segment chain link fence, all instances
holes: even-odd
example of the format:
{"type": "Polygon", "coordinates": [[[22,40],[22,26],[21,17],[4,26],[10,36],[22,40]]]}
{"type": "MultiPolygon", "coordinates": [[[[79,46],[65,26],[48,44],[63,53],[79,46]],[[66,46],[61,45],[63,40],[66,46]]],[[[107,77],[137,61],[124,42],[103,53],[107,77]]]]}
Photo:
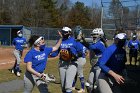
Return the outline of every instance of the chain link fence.
{"type": "MultiPolygon", "coordinates": [[[[23,31],[23,35],[27,40],[28,42],[28,38],[29,39],[31,35],[36,35],[43,36],[45,38],[46,42],[47,45],[50,46],[56,45],[55,44],[59,38],[58,31],[59,31],[63,28],[52,28],[38,27],[24,27],[23,31]]],[[[11,41],[7,41],[5,42],[9,42],[11,43],[0,42],[0,45],[3,46],[8,46],[10,45],[11,47],[13,39],[13,38],[17,37],[16,32],[17,31],[11,31],[11,30],[8,32],[12,34],[5,34],[7,35],[3,34],[3,35],[10,39],[9,40],[11,41]],[[12,39],[11,37],[12,35],[12,39]]],[[[91,37],[90,35],[93,29],[82,29],[82,31],[84,34],[85,38],[91,38],[91,37]]],[[[108,39],[112,39],[114,34],[114,31],[106,30],[104,30],[104,31],[106,35],[107,40],[108,39]]],[[[74,28],[72,28],[72,32],[74,32],[74,28]]]]}
{"type": "MultiPolygon", "coordinates": [[[[31,27],[27,29],[31,29],[31,35],[36,35],[43,36],[45,39],[46,40],[46,44],[49,46],[51,46],[55,45],[55,44],[59,38],[58,31],[59,31],[63,28],[49,28],[35,27],[31,27]]],[[[91,34],[92,29],[84,29],[83,32],[85,36],[86,37],[90,37],[90,32],[91,34]]]]}
{"type": "MultiPolygon", "coordinates": [[[[58,31],[59,31],[63,28],[49,28],[35,27],[31,27],[27,29],[31,29],[31,35],[35,35],[44,36],[45,40],[46,40],[46,44],[49,46],[55,45],[56,42],[59,38],[58,31]]],[[[91,38],[91,36],[90,35],[93,29],[85,29],[81,30],[83,31],[85,37],[87,38],[91,38]]],[[[114,32],[105,31],[105,33],[107,37],[107,39],[112,39],[114,34],[114,32]]],[[[73,28],[72,31],[74,30],[73,28]]]]}

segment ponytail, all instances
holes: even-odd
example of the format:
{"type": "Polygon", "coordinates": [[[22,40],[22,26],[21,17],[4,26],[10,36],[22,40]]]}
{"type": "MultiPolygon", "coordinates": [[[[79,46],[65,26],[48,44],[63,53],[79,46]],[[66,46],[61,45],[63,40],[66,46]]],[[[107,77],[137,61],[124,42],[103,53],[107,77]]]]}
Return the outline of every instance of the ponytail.
{"type": "Polygon", "coordinates": [[[36,35],[32,35],[29,40],[28,43],[29,43],[29,47],[32,47],[33,46],[35,41],[40,37],[36,35]]]}

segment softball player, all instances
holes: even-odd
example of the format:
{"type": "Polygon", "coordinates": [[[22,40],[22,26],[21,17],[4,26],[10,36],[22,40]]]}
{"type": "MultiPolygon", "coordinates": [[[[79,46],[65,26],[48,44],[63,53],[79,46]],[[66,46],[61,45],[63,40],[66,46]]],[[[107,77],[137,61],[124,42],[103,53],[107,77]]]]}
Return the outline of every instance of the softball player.
{"type": "Polygon", "coordinates": [[[129,57],[130,65],[133,65],[131,64],[132,60],[132,57],[136,58],[135,59],[135,66],[136,66],[138,54],[138,52],[140,44],[139,40],[138,40],[136,35],[132,35],[132,41],[131,39],[128,43],[128,46],[130,50],[129,51],[129,57]]]}
{"type": "Polygon", "coordinates": [[[20,64],[23,51],[24,47],[27,47],[26,40],[27,39],[23,38],[22,30],[21,32],[20,30],[18,31],[17,32],[18,37],[14,38],[12,42],[12,43],[15,48],[15,50],[13,51],[15,58],[16,58],[15,63],[12,69],[11,70],[12,73],[16,73],[17,76],[20,76],[20,64]]]}
{"type": "MultiPolygon", "coordinates": [[[[86,47],[82,46],[81,47],[83,48],[82,53],[82,57],[78,57],[77,61],[78,65],[77,70],[77,75],[76,74],[75,79],[72,86],[74,91],[75,89],[75,85],[77,80],[77,76],[79,77],[81,85],[81,89],[77,92],[80,93],[85,92],[85,83],[83,71],[83,66],[84,66],[86,62],[86,57],[85,59],[86,55],[86,49],[87,51],[86,47]]],[[[79,43],[81,42],[77,42],[79,43]]],[[[80,44],[80,45],[81,45],[82,44],[80,44]]]]}
{"type": "Polygon", "coordinates": [[[59,64],[59,69],[61,82],[62,92],[65,93],[72,93],[72,84],[74,80],[77,70],[77,58],[83,55],[80,54],[82,54],[80,50],[80,52],[77,51],[81,49],[82,51],[82,47],[79,47],[83,44],[80,44],[78,45],[74,38],[71,35],[71,29],[68,27],[64,27],[62,28],[62,32],[63,38],[62,43],[59,49],[60,50],[55,52],[50,56],[54,56],[58,55],[59,51],[60,53],[59,64]],[[68,54],[73,55],[70,57],[68,57],[68,54]]]}
{"type": "Polygon", "coordinates": [[[88,80],[86,83],[86,85],[88,93],[92,93],[94,91],[95,81],[97,84],[97,80],[101,69],[100,68],[98,65],[98,63],[97,63],[100,58],[102,55],[102,54],[106,48],[104,43],[105,42],[101,40],[104,35],[104,33],[102,29],[100,28],[96,28],[92,31],[91,35],[93,39],[93,44],[88,44],[83,38],[84,43],[83,41],[83,45],[85,45],[90,51],[90,62],[92,67],[91,68],[88,80]]]}
{"type": "Polygon", "coordinates": [[[123,84],[125,80],[124,81],[123,75],[123,71],[125,67],[126,57],[126,52],[124,48],[123,48],[125,44],[126,38],[125,34],[124,33],[120,33],[116,35],[114,39],[114,44],[113,44],[106,49],[102,55],[102,56],[99,61],[99,65],[101,69],[101,72],[99,76],[99,89],[100,93],[122,93],[120,89],[121,85],[122,84],[123,84]]]}
{"type": "MultiPolygon", "coordinates": [[[[54,51],[56,51],[59,47],[62,41],[62,38],[60,39],[59,40],[55,46],[53,47],[45,47],[45,41],[43,37],[40,37],[35,35],[33,36],[29,39],[30,48],[31,47],[33,46],[34,47],[30,50],[29,51],[26,55],[24,59],[24,61],[26,64],[26,71],[24,77],[24,93],[32,93],[33,87],[36,85],[38,88],[40,92],[41,93],[49,93],[48,90],[46,80],[48,76],[47,75],[43,73],[46,67],[47,61],[46,63],[49,54],[54,51]]],[[[60,36],[62,35],[59,32],[60,36]]]]}
{"type": "MultiPolygon", "coordinates": [[[[77,75],[79,77],[81,85],[81,89],[77,92],[80,93],[85,92],[85,83],[83,71],[83,66],[84,66],[86,62],[86,57],[85,59],[87,51],[86,47],[82,45],[81,48],[82,46],[82,50],[81,49],[77,51],[82,51],[82,55],[82,56],[77,59],[78,65],[77,69],[77,73],[75,77],[75,79],[72,86],[73,88],[73,90],[75,90],[75,86],[77,79],[77,75]]],[[[74,36],[76,40],[78,45],[81,45],[80,41],[81,39],[82,30],[81,26],[76,26],[75,30],[74,31],[74,36]]]]}

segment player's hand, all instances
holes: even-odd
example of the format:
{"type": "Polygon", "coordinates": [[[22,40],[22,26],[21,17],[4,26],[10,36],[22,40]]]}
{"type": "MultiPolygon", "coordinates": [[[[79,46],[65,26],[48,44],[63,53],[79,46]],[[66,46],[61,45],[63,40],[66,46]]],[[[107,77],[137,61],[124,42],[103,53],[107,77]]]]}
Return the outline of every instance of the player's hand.
{"type": "Polygon", "coordinates": [[[41,79],[45,81],[46,77],[43,73],[42,73],[40,77],[41,79]]]}
{"type": "Polygon", "coordinates": [[[117,83],[119,84],[123,84],[125,80],[121,75],[117,74],[116,74],[113,76],[117,83]]]}
{"type": "Polygon", "coordinates": [[[81,36],[82,42],[86,42],[84,34],[81,34],[81,36]]]}
{"type": "Polygon", "coordinates": [[[41,76],[41,80],[45,81],[47,83],[51,82],[55,82],[56,80],[55,76],[51,74],[44,74],[44,72],[41,76]]]}
{"type": "Polygon", "coordinates": [[[84,39],[85,39],[84,34],[80,34],[81,38],[84,39]]]}
{"type": "Polygon", "coordinates": [[[77,36],[77,40],[82,40],[82,37],[83,33],[81,31],[77,36]]]}
{"type": "Polygon", "coordinates": [[[63,38],[63,36],[61,32],[59,30],[58,33],[61,38],[63,38]]]}

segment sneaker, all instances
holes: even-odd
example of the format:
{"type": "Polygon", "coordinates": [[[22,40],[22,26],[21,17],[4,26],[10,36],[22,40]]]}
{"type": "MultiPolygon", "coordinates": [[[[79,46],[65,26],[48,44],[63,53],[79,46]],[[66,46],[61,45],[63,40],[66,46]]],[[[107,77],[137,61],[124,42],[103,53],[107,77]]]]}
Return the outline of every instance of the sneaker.
{"type": "Polygon", "coordinates": [[[75,90],[75,87],[72,87],[72,90],[75,90]]]}
{"type": "Polygon", "coordinates": [[[87,91],[87,93],[91,93],[91,90],[90,85],[87,81],[85,84],[87,91]]]}
{"type": "Polygon", "coordinates": [[[86,91],[83,89],[78,90],[80,91],[76,91],[79,93],[84,93],[86,91]]]}
{"type": "Polygon", "coordinates": [[[20,77],[20,72],[17,72],[17,76],[20,77]]]}
{"type": "Polygon", "coordinates": [[[12,70],[11,68],[11,73],[15,73],[13,68],[12,70]]]}
{"type": "Polygon", "coordinates": [[[94,86],[94,89],[98,88],[97,87],[96,83],[94,86]]]}
{"type": "Polygon", "coordinates": [[[91,85],[87,82],[86,81],[85,86],[89,87],[91,85]]]}

